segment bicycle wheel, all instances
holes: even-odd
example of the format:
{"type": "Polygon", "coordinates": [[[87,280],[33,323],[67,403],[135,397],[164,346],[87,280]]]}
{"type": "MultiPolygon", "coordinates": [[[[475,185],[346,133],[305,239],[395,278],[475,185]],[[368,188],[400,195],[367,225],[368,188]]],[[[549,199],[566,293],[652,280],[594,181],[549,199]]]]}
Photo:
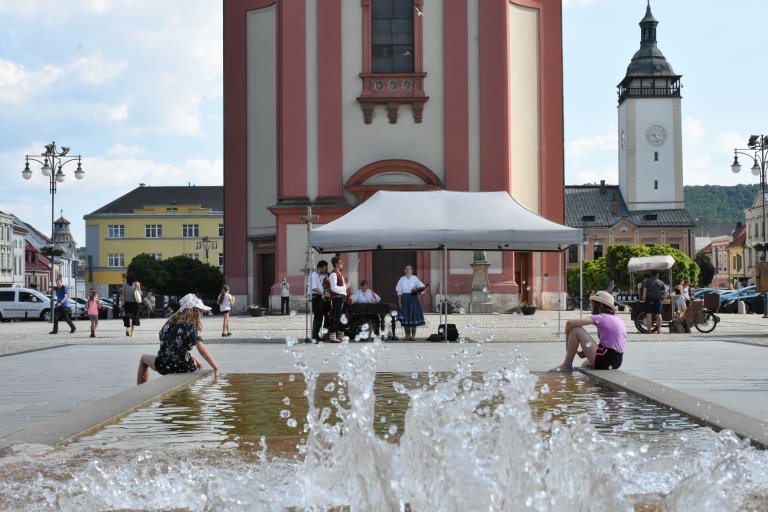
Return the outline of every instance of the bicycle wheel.
{"type": "Polygon", "coordinates": [[[702,333],[707,333],[712,332],[715,328],[717,324],[717,320],[714,314],[710,311],[703,311],[703,319],[699,322],[694,324],[695,328],[702,333]]]}
{"type": "MultiPolygon", "coordinates": [[[[635,325],[638,331],[639,332],[645,334],[649,332],[646,325],[646,318],[645,314],[638,314],[635,320],[635,325]]],[[[656,320],[655,315],[652,321],[652,333],[659,328],[658,323],[656,320]]]]}

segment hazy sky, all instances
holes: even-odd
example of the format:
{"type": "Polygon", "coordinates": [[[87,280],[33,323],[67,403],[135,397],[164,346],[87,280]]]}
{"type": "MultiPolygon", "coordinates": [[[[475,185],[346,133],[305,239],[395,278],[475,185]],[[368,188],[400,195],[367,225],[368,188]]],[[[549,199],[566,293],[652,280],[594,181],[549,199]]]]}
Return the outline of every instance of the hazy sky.
{"type": "MultiPolygon", "coordinates": [[[[21,175],[25,154],[39,154],[51,140],[84,156],[85,180],[75,181],[73,164],[64,169],[68,177],[56,194],[56,218],[62,210],[79,245],[85,244],[83,216],[144,183],[152,185],[220,185],[222,181],[222,0],[0,0],[0,166],[4,177],[0,190],[0,210],[12,212],[47,234],[50,230],[50,198],[47,181],[33,164],[34,177],[26,182],[21,175]]],[[[749,134],[768,130],[762,91],[766,74],[761,37],[768,14],[768,3],[758,0],[738,0],[730,4],[711,0],[652,0],[651,7],[658,22],[658,45],[677,73],[683,75],[683,125],[685,185],[757,183],[747,168],[738,176],[729,171],[734,146],[743,147],[749,134]]],[[[639,22],[645,14],[646,0],[564,0],[564,42],[566,182],[571,185],[605,180],[617,184],[617,88],[640,41],[639,22]]],[[[432,1],[425,0],[425,16],[432,1]]]]}

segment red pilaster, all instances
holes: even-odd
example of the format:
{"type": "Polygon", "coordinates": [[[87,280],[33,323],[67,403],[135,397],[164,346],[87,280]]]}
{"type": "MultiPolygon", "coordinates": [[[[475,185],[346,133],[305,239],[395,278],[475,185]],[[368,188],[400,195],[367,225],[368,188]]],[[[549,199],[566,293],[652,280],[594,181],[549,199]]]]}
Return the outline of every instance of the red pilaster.
{"type": "Polygon", "coordinates": [[[443,0],[444,34],[444,154],[444,181],[446,189],[464,191],[469,190],[469,150],[468,145],[469,129],[468,84],[468,47],[467,0],[443,0]]]}
{"type": "Polygon", "coordinates": [[[343,191],[342,154],[342,114],[341,57],[342,53],[341,42],[341,0],[323,0],[317,11],[318,18],[317,22],[318,96],[318,124],[320,128],[318,134],[319,156],[319,196],[341,196],[343,191]]]}
{"type": "Polygon", "coordinates": [[[509,0],[484,0],[479,11],[480,24],[482,28],[480,35],[480,169],[482,191],[510,191],[509,126],[509,103],[508,90],[509,86],[508,45],[508,10],[509,0]]]}
{"type": "Polygon", "coordinates": [[[305,198],[307,194],[306,164],[307,160],[306,71],[306,0],[281,0],[278,4],[278,192],[278,198],[295,197],[305,198]]]}

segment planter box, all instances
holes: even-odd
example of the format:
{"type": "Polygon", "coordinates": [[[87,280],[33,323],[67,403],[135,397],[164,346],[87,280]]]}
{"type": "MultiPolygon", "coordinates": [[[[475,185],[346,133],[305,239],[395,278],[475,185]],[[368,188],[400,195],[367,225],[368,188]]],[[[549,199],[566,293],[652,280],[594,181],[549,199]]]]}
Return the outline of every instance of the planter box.
{"type": "Polygon", "coordinates": [[[249,309],[249,314],[253,317],[258,317],[265,316],[266,312],[266,308],[261,308],[257,309],[249,309]]]}
{"type": "Polygon", "coordinates": [[[537,308],[536,306],[521,306],[520,309],[522,314],[525,315],[532,315],[536,312],[537,308]]]}

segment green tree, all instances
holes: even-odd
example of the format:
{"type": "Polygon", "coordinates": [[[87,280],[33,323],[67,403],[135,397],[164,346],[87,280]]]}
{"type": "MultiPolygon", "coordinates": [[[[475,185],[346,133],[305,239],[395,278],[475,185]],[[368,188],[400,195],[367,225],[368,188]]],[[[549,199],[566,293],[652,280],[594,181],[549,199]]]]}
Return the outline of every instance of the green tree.
{"type": "Polygon", "coordinates": [[[131,271],[136,275],[144,290],[147,291],[151,290],[157,293],[163,293],[170,276],[160,260],[159,262],[156,258],[145,253],[141,253],[133,258],[131,262],[127,267],[127,271],[131,271]]]}
{"type": "MultiPolygon", "coordinates": [[[[606,262],[604,256],[595,260],[587,260],[583,262],[583,275],[582,279],[583,291],[586,295],[592,290],[602,290],[608,287],[611,280],[606,271],[606,262]]],[[[579,267],[568,268],[566,276],[567,282],[567,291],[571,294],[579,295],[579,267]]]]}
{"type": "MultiPolygon", "coordinates": [[[[668,284],[674,286],[681,280],[687,280],[691,283],[697,283],[699,279],[699,266],[684,253],[668,245],[656,245],[650,248],[650,255],[671,255],[675,260],[675,265],[673,269],[672,278],[673,282],[668,284]]],[[[662,276],[660,272],[660,278],[666,282],[668,279],[668,275],[662,276]]]]}
{"type": "Polygon", "coordinates": [[[177,256],[161,261],[169,277],[163,293],[180,297],[189,293],[194,293],[205,299],[212,299],[217,296],[224,282],[224,276],[219,268],[184,256],[177,256]]]}
{"type": "Polygon", "coordinates": [[[631,258],[649,256],[650,254],[650,249],[644,245],[622,244],[618,244],[609,246],[606,253],[606,269],[611,278],[614,282],[615,289],[629,289],[631,286],[630,274],[627,269],[627,264],[631,258]]]}
{"type": "Polygon", "coordinates": [[[708,255],[703,252],[698,252],[694,259],[695,263],[699,266],[700,270],[698,281],[691,281],[691,283],[697,283],[701,287],[705,287],[710,285],[715,274],[715,269],[708,255]]]}

